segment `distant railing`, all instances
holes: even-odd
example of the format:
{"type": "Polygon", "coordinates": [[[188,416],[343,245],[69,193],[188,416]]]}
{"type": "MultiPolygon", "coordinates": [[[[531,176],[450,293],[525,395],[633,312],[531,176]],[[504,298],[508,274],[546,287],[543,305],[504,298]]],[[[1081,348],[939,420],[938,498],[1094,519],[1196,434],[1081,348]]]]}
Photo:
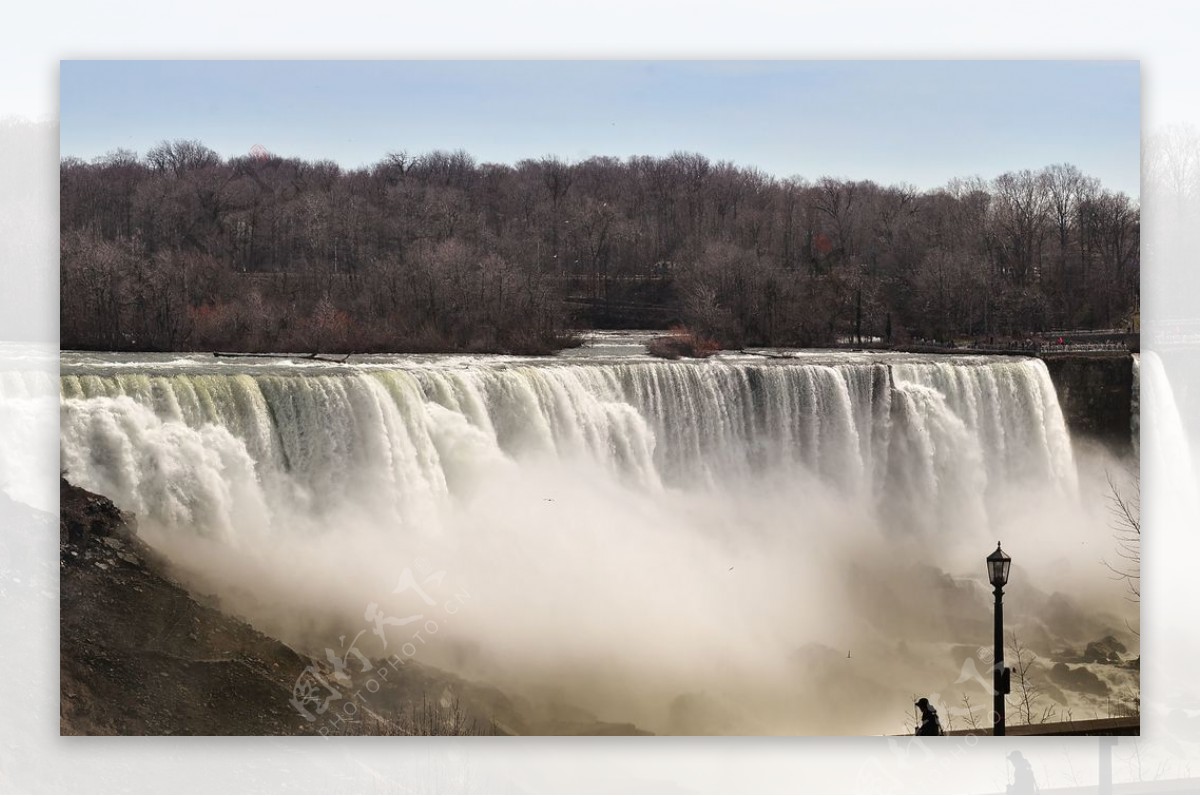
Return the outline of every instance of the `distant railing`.
{"type": "Polygon", "coordinates": [[[1053,343],[1039,345],[1039,353],[1070,352],[1105,351],[1125,352],[1131,350],[1130,346],[1123,342],[1108,341],[1092,343],[1067,343],[1061,344],[1053,343]]]}
{"type": "Polygon", "coordinates": [[[1126,353],[1136,350],[1128,342],[1114,341],[1047,343],[1039,341],[977,342],[960,343],[956,344],[932,341],[917,340],[903,345],[891,345],[865,342],[860,346],[855,344],[839,343],[832,346],[839,349],[880,348],[897,351],[916,353],[987,354],[1019,354],[1033,356],[1044,354],[1101,352],[1114,353],[1126,353]]]}
{"type": "Polygon", "coordinates": [[[1063,353],[1126,353],[1140,351],[1140,336],[1136,333],[1123,330],[1076,330],[1059,332],[1043,332],[1020,339],[992,339],[953,342],[938,340],[916,339],[902,345],[895,345],[893,349],[923,353],[984,353],[1036,355],[1063,353]]]}

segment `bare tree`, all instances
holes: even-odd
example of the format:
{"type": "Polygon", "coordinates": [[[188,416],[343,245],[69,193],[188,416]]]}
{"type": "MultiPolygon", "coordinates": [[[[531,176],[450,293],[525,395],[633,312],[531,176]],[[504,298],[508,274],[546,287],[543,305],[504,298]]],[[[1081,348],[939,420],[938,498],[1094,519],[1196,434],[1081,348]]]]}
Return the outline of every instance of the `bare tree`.
{"type": "Polygon", "coordinates": [[[972,730],[980,730],[979,720],[975,714],[975,710],[971,703],[969,695],[963,692],[961,697],[961,701],[966,714],[966,722],[968,727],[972,730]]]}
{"type": "MultiPolygon", "coordinates": [[[[549,351],[569,339],[572,327],[610,325],[652,328],[686,322],[725,345],[828,345],[853,335],[954,340],[1007,334],[1024,338],[1055,324],[1108,327],[1133,321],[1138,306],[1140,209],[1067,164],[1003,175],[994,181],[959,180],[933,191],[824,177],[815,184],[682,152],[665,157],[591,158],[578,164],[551,157],[509,165],[478,163],[465,152],[391,153],[369,168],[345,169],[329,161],[272,156],[223,158],[195,140],[161,142],[141,157],[121,149],[92,162],[64,157],[60,165],[63,346],[86,348],[286,349],[316,344],[354,350],[438,350],[549,351]]],[[[1193,172],[1191,165],[1163,161],[1163,168],[1193,172]]]]}
{"type": "Polygon", "coordinates": [[[476,736],[497,734],[497,728],[494,722],[483,723],[469,716],[456,695],[449,700],[430,701],[423,691],[419,703],[413,702],[395,712],[374,711],[361,706],[356,717],[339,722],[335,729],[339,735],[401,736],[476,736]]]}
{"type": "Polygon", "coordinates": [[[1052,704],[1043,705],[1045,696],[1035,677],[1031,674],[1037,658],[1036,654],[1021,643],[1015,631],[1011,631],[1008,649],[1009,655],[1014,664],[1011,668],[1012,674],[1016,681],[1014,692],[1008,699],[1016,704],[1021,724],[1045,723],[1054,719],[1057,715],[1057,708],[1052,704]]]}
{"type": "Polygon", "coordinates": [[[1136,602],[1140,602],[1140,479],[1134,479],[1131,490],[1124,494],[1114,481],[1112,474],[1107,474],[1109,489],[1109,507],[1112,518],[1112,524],[1115,534],[1119,563],[1114,565],[1106,561],[1105,564],[1117,579],[1125,581],[1130,593],[1130,599],[1136,602]]]}

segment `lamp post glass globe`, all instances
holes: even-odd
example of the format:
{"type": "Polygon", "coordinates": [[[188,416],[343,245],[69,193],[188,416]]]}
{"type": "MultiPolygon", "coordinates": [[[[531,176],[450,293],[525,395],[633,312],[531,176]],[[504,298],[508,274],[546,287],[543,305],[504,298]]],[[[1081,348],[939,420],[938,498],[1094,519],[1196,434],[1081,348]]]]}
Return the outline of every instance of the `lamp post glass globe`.
{"type": "Polygon", "coordinates": [[[990,555],[986,558],[989,580],[992,585],[997,588],[1001,588],[1006,585],[1008,579],[1011,562],[1011,558],[1003,552],[998,541],[997,549],[990,555]]]}

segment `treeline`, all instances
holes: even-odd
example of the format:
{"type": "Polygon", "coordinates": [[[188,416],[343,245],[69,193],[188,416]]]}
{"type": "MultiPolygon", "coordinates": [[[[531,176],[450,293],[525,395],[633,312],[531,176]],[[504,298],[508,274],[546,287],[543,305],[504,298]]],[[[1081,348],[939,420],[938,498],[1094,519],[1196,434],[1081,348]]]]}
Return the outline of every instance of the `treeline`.
{"type": "Polygon", "coordinates": [[[686,325],[727,345],[818,345],[857,335],[893,340],[1018,337],[1049,329],[1127,327],[1135,322],[1139,279],[1139,207],[1068,164],[953,183],[934,191],[833,179],[776,179],[757,170],[686,153],[657,157],[525,160],[514,166],[476,162],[465,152],[395,153],[369,168],[346,170],[333,163],[262,155],[225,159],[196,141],[163,142],[142,157],[120,150],[90,163],[68,157],[61,162],[62,345],[71,348],[170,350],[439,351],[549,351],[563,344],[578,325],[686,325]]]}

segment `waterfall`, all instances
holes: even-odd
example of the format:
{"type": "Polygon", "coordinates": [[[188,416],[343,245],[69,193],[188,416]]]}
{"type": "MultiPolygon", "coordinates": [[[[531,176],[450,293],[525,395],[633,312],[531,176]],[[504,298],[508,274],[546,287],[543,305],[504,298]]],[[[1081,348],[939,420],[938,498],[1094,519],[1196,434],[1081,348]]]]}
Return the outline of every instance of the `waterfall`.
{"type": "MultiPolygon", "coordinates": [[[[1049,373],[1040,359],[854,353],[724,354],[702,361],[673,362],[583,351],[546,359],[456,356],[364,357],[352,364],[208,359],[197,355],[64,354],[60,380],[61,467],[69,480],[136,514],[139,534],[169,560],[183,582],[262,631],[320,657],[340,639],[373,639],[371,605],[399,618],[433,609],[396,585],[405,569],[438,575],[428,588],[472,595],[462,611],[437,615],[438,632],[418,653],[421,661],[516,694],[563,695],[595,714],[664,732],[694,726],[675,709],[698,699],[722,718],[706,731],[821,732],[820,715],[805,708],[831,687],[866,725],[892,708],[876,697],[886,683],[943,681],[952,692],[963,662],[947,653],[952,643],[977,649],[978,616],[987,616],[991,599],[982,586],[982,559],[1000,538],[1019,564],[1013,577],[1027,583],[1071,583],[1071,594],[1105,595],[1124,612],[1132,609],[1098,561],[1112,548],[1103,494],[1077,463],[1049,373]]],[[[1075,627],[1038,628],[1076,645],[1075,627]]],[[[1032,605],[1024,615],[1032,625],[1057,616],[1032,605]]]]}
{"type": "Polygon", "coordinates": [[[639,490],[718,490],[765,479],[812,478],[852,499],[877,505],[899,500],[926,513],[968,503],[971,521],[985,522],[987,496],[1031,482],[1070,493],[1077,487],[1071,444],[1045,365],[1038,360],[959,357],[935,362],[844,357],[827,361],[732,358],[695,362],[466,359],[323,369],[221,369],[151,364],[128,368],[64,367],[61,379],[61,462],[69,479],[156,523],[236,542],[240,534],[267,533],[283,514],[318,517],[347,502],[399,526],[423,528],[443,505],[463,496],[496,473],[532,462],[586,463],[639,490]]]}
{"type": "Polygon", "coordinates": [[[45,347],[0,343],[0,439],[4,440],[0,453],[0,492],[14,500],[42,511],[52,513],[56,511],[58,497],[56,452],[51,445],[48,449],[44,441],[57,435],[55,406],[60,400],[60,388],[57,370],[57,351],[45,347]]]}

